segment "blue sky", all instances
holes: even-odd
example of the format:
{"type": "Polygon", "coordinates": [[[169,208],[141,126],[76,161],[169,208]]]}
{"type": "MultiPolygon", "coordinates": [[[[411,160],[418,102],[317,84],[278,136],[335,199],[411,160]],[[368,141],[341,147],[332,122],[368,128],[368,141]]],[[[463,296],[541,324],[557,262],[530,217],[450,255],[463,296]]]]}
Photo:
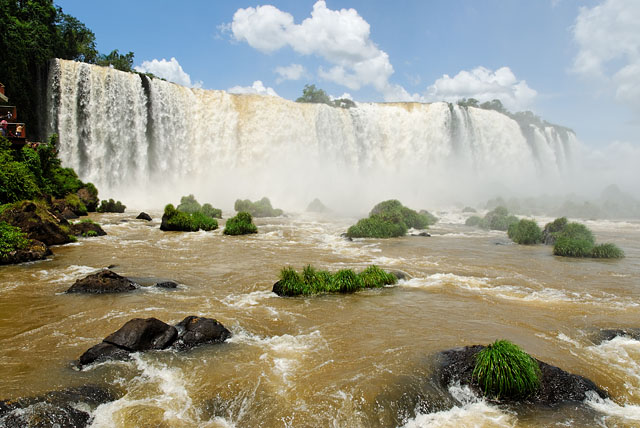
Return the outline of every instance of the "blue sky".
{"type": "Polygon", "coordinates": [[[573,128],[584,143],[602,150],[612,144],[623,144],[638,152],[640,119],[640,0],[451,0],[445,1],[409,0],[396,2],[364,0],[288,1],[217,1],[195,0],[181,3],[153,0],[95,2],[83,0],[56,0],[57,5],[86,24],[95,33],[99,51],[106,53],[114,49],[134,52],[136,66],[182,84],[242,92],[266,92],[290,99],[298,98],[305,83],[314,83],[336,97],[347,93],[356,101],[414,100],[419,101],[454,100],[468,95],[483,98],[499,97],[512,110],[532,110],[547,120],[573,128]]]}

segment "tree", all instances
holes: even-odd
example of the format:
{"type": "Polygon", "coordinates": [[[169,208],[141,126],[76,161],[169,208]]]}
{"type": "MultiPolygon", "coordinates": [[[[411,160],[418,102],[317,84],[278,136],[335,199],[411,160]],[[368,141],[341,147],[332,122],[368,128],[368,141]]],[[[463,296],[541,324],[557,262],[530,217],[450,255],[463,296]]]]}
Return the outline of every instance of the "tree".
{"type": "Polygon", "coordinates": [[[333,105],[329,97],[325,91],[316,87],[315,84],[310,85],[306,84],[303,90],[303,95],[296,100],[296,102],[307,103],[323,103],[329,105],[333,105]]]}
{"type": "Polygon", "coordinates": [[[111,66],[116,69],[127,72],[133,72],[133,64],[134,52],[129,52],[126,54],[120,54],[117,49],[106,55],[100,55],[96,63],[96,64],[104,66],[111,66]]]}
{"type": "Polygon", "coordinates": [[[76,18],[62,12],[62,8],[57,7],[57,24],[60,37],[58,51],[59,58],[91,63],[95,63],[98,57],[98,52],[95,45],[95,34],[76,18]]]}

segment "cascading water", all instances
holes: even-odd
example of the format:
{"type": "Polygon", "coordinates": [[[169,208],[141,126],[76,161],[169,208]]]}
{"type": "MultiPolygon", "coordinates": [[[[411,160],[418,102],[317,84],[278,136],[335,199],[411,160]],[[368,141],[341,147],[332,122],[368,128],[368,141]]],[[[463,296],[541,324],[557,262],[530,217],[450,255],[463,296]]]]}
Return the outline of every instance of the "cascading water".
{"type": "Polygon", "coordinates": [[[144,195],[159,206],[186,193],[209,193],[228,202],[238,197],[281,196],[335,199],[335,194],[358,194],[361,202],[372,203],[386,196],[402,198],[408,202],[427,198],[435,193],[455,193],[462,197],[474,195],[483,186],[507,183],[511,186],[530,185],[541,177],[554,180],[567,170],[573,148],[577,143],[574,133],[557,131],[552,127],[531,127],[530,132],[524,132],[516,121],[498,112],[441,103],[358,103],[356,108],[344,109],[317,104],[301,104],[275,97],[231,94],[222,91],[185,88],[159,79],[66,60],[55,60],[50,75],[50,132],[58,132],[60,139],[60,156],[64,164],[75,169],[83,180],[93,182],[104,194],[112,193],[124,200],[144,195]],[[376,196],[362,193],[363,186],[376,189],[376,196]],[[234,195],[228,194],[228,187],[233,187],[234,195]]]}

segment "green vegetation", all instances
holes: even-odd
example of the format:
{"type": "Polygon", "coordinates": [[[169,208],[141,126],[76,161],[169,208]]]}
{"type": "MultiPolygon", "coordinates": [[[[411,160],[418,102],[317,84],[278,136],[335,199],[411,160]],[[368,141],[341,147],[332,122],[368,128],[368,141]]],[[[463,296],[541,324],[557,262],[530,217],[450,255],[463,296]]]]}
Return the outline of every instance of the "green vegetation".
{"type": "Polygon", "coordinates": [[[26,234],[22,232],[20,228],[11,225],[3,221],[0,221],[0,259],[2,259],[10,253],[14,251],[26,248],[30,244],[30,240],[26,238],[26,234]]]}
{"type": "Polygon", "coordinates": [[[207,203],[201,206],[199,202],[195,198],[193,194],[189,194],[191,195],[181,197],[181,201],[176,209],[179,211],[190,214],[199,213],[211,218],[222,218],[222,210],[220,209],[214,208],[211,204],[207,203]]]}
{"type": "Polygon", "coordinates": [[[467,206],[463,208],[462,212],[465,213],[475,213],[477,212],[476,209],[475,209],[471,207],[467,206]]]}
{"type": "Polygon", "coordinates": [[[531,220],[523,219],[518,222],[511,224],[508,229],[508,237],[518,244],[529,245],[538,244],[542,242],[542,231],[535,221],[531,220]]]}
{"type": "Polygon", "coordinates": [[[553,254],[560,256],[586,258],[584,257],[601,258],[620,258],[624,257],[624,252],[614,244],[608,243],[596,245],[594,235],[585,225],[574,222],[568,222],[566,218],[562,217],[555,220],[545,226],[544,234],[550,241],[554,242],[553,254]]]}
{"type": "Polygon", "coordinates": [[[239,212],[236,216],[227,220],[223,233],[226,235],[240,235],[257,233],[257,228],[253,222],[251,214],[247,212],[239,212]]]}
{"type": "Polygon", "coordinates": [[[222,210],[217,208],[214,208],[211,204],[207,203],[204,203],[202,207],[202,213],[207,216],[213,218],[221,219],[222,217],[222,210]]]}
{"type": "Polygon", "coordinates": [[[263,197],[261,200],[253,202],[249,200],[236,200],[234,206],[235,211],[240,212],[246,212],[250,213],[254,217],[276,217],[282,215],[283,211],[280,209],[274,209],[271,204],[270,200],[266,197],[263,197]]]}
{"type": "Polygon", "coordinates": [[[97,209],[98,212],[103,213],[124,213],[126,206],[119,201],[114,201],[114,199],[102,200],[100,205],[97,209]]]}
{"type": "Polygon", "coordinates": [[[356,104],[352,100],[345,98],[336,99],[332,101],[325,91],[319,88],[316,88],[315,84],[310,85],[306,84],[303,90],[303,95],[295,100],[296,102],[305,103],[322,103],[333,107],[348,108],[356,107],[356,104]]]}
{"type": "Polygon", "coordinates": [[[518,218],[509,214],[508,210],[502,206],[500,206],[489,212],[482,218],[478,216],[472,216],[467,219],[465,223],[468,226],[473,226],[485,229],[507,231],[510,225],[518,222],[518,218]]]}
{"type": "Polygon", "coordinates": [[[70,193],[65,197],[65,201],[69,204],[73,212],[80,216],[84,216],[88,214],[87,206],[82,202],[76,193],[70,193]]]}
{"type": "Polygon", "coordinates": [[[181,231],[194,232],[202,229],[206,231],[214,230],[218,228],[218,224],[216,220],[198,211],[190,214],[177,210],[172,204],[168,204],[165,208],[163,217],[162,218],[161,230],[168,231],[181,231]]]}
{"type": "MultiPolygon", "coordinates": [[[[71,194],[75,194],[81,187],[96,188],[91,183],[83,184],[72,168],[62,168],[56,152],[57,135],[54,134],[48,143],[39,145],[35,149],[28,147],[24,147],[20,150],[12,149],[8,139],[0,137],[0,204],[11,203],[23,200],[42,198],[48,195],[58,198],[65,198],[71,194]]],[[[80,201],[71,196],[69,202],[79,208],[80,201]]]]}
{"type": "Polygon", "coordinates": [[[396,237],[405,235],[409,228],[424,229],[437,220],[434,216],[422,214],[403,206],[398,200],[387,200],[376,205],[370,212],[368,218],[362,219],[348,229],[346,235],[353,238],[365,237],[382,238],[396,237]]]}
{"type": "Polygon", "coordinates": [[[343,269],[333,274],[327,271],[317,270],[308,264],[303,270],[302,275],[290,267],[282,268],[280,275],[280,279],[274,286],[273,292],[281,296],[291,296],[308,295],[337,292],[344,293],[351,293],[366,288],[378,288],[397,283],[397,278],[393,275],[373,265],[358,274],[349,269],[343,269]]]}
{"type": "Polygon", "coordinates": [[[476,356],[476,362],[473,373],[473,377],[478,380],[479,385],[484,395],[497,398],[525,398],[534,394],[540,386],[541,373],[537,361],[516,345],[506,340],[499,340],[481,350],[476,356]]]}
{"type": "Polygon", "coordinates": [[[107,55],[99,55],[95,45],[95,34],[77,19],[64,13],[61,8],[55,6],[53,0],[1,0],[0,5],[0,28],[2,32],[0,39],[0,81],[6,85],[7,92],[12,104],[16,105],[20,113],[20,120],[29,124],[29,129],[41,129],[45,119],[39,112],[42,95],[42,85],[46,84],[46,74],[50,59],[59,58],[113,66],[130,72],[134,54],[119,55],[117,50],[107,55]]]}

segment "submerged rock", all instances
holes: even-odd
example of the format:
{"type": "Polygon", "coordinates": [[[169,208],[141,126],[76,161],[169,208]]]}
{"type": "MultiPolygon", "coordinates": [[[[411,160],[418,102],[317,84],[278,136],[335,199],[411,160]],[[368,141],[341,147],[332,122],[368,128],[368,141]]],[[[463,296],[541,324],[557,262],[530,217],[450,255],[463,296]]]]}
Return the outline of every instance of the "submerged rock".
{"type": "Polygon", "coordinates": [[[224,342],[231,335],[230,331],[215,319],[195,316],[189,316],[175,326],[180,334],[174,346],[179,349],[189,349],[203,344],[224,342]]]}
{"type": "MultiPolygon", "coordinates": [[[[537,359],[541,373],[540,387],[534,395],[527,398],[520,399],[501,400],[512,402],[524,402],[551,406],[566,402],[580,402],[586,400],[588,391],[593,391],[603,398],[607,398],[608,394],[589,379],[581,376],[569,373],[557,367],[545,363],[537,359]]],[[[445,389],[454,382],[459,381],[461,385],[469,385],[477,394],[483,395],[476,379],[472,376],[475,365],[476,354],[486,347],[479,345],[475,345],[460,348],[456,348],[439,353],[436,358],[437,364],[435,375],[441,386],[445,389]]]]}
{"type": "Polygon", "coordinates": [[[411,236],[422,237],[432,237],[430,236],[432,235],[427,232],[422,232],[415,234],[411,234],[411,236]]]}
{"type": "Polygon", "coordinates": [[[389,270],[388,272],[392,274],[399,280],[406,280],[411,278],[411,276],[407,273],[403,271],[399,270],[389,270]]]}
{"type": "Polygon", "coordinates": [[[124,324],[120,329],[108,336],[100,343],[92,347],[80,356],[78,363],[80,367],[97,362],[112,360],[121,360],[129,358],[129,353],[153,350],[160,350],[172,347],[178,350],[186,350],[198,346],[211,343],[221,343],[231,336],[231,332],[215,319],[195,316],[188,316],[174,327],[155,318],[142,319],[138,318],[133,319],[124,324]]]}
{"type": "Polygon", "coordinates": [[[617,337],[627,337],[636,340],[640,340],[640,328],[625,328],[623,329],[605,329],[600,331],[598,335],[598,343],[609,341],[617,337]]]}
{"type": "Polygon", "coordinates": [[[7,428],[40,428],[59,427],[80,428],[90,426],[91,416],[89,412],[101,404],[116,400],[118,397],[106,388],[92,385],[85,385],[47,393],[41,396],[0,401],[0,424],[7,428]]]}
{"type": "Polygon", "coordinates": [[[37,240],[31,240],[30,245],[23,249],[13,251],[3,257],[0,257],[0,264],[14,264],[27,262],[41,260],[52,254],[51,250],[43,243],[37,240]]]}
{"type": "Polygon", "coordinates": [[[158,288],[170,289],[174,289],[177,288],[178,284],[176,282],[172,281],[164,281],[160,282],[157,282],[154,286],[158,288]]]}
{"type": "Polygon", "coordinates": [[[71,232],[76,236],[82,236],[86,237],[91,236],[103,236],[107,234],[102,228],[99,224],[92,222],[85,221],[77,223],[71,225],[71,232]]]}
{"type": "Polygon", "coordinates": [[[125,277],[119,275],[112,271],[107,269],[78,280],[65,292],[70,293],[89,293],[98,294],[127,292],[132,291],[138,288],[137,284],[125,277]]]}
{"type": "Polygon", "coordinates": [[[135,218],[138,219],[144,220],[148,221],[151,221],[152,219],[150,215],[144,212],[142,212],[135,218]]]}

